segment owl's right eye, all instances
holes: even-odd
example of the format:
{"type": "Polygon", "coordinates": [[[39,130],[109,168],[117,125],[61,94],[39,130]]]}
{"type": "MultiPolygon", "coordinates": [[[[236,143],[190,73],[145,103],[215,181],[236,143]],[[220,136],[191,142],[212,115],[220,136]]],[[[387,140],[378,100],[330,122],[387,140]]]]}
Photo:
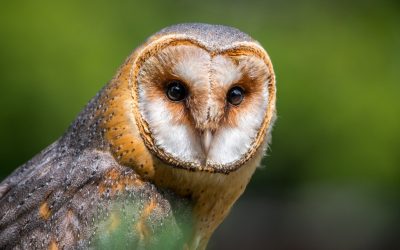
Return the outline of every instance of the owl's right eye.
{"type": "Polygon", "coordinates": [[[166,94],[169,99],[173,101],[180,101],[184,100],[187,96],[187,92],[186,88],[182,82],[177,80],[172,80],[174,81],[169,82],[166,89],[166,94]]]}

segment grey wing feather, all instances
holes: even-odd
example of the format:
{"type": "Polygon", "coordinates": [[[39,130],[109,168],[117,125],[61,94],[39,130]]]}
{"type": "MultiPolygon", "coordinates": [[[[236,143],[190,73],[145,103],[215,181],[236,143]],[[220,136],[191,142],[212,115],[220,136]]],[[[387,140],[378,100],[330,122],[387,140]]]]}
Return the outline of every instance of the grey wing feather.
{"type": "Polygon", "coordinates": [[[107,152],[91,149],[75,152],[62,150],[59,140],[33,159],[22,166],[0,184],[0,249],[46,249],[52,247],[67,249],[105,248],[122,244],[126,247],[132,247],[142,248],[148,246],[156,246],[165,235],[160,233],[165,225],[169,225],[169,235],[174,239],[171,243],[171,250],[186,236],[183,229],[186,222],[190,223],[190,205],[176,197],[166,191],[158,190],[153,184],[140,180],[131,168],[122,166],[107,152]],[[147,218],[140,217],[149,202],[156,204],[147,218]],[[142,232],[137,223],[146,223],[146,230],[152,232],[150,237],[142,232]],[[172,215],[179,210],[178,214],[183,215],[178,220],[172,215]],[[146,236],[151,239],[142,239],[146,236]]]}

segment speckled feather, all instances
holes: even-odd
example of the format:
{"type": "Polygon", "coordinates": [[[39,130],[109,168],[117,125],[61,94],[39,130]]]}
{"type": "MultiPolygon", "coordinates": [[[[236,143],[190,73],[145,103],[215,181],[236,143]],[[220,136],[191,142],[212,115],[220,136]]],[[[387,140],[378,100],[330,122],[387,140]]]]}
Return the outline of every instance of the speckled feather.
{"type": "Polygon", "coordinates": [[[269,135],[275,118],[275,76],[268,56],[261,46],[247,35],[236,29],[224,26],[203,24],[181,24],[166,28],[153,35],[127,59],[111,82],[93,98],[61,138],[28,162],[20,167],[0,184],[0,248],[11,249],[66,249],[107,248],[107,239],[112,237],[114,231],[123,236],[120,241],[132,248],[144,249],[159,248],[160,244],[166,249],[165,235],[159,232],[168,230],[167,239],[173,239],[169,249],[204,249],[212,233],[229,212],[232,205],[243,192],[264,153],[270,139],[269,135]],[[141,64],[154,53],[164,47],[180,44],[190,44],[208,50],[212,55],[226,52],[237,55],[252,53],[264,60],[268,68],[269,106],[256,140],[247,155],[233,167],[212,168],[180,165],[167,154],[156,148],[149,127],[138,112],[136,78],[141,64]]]}
{"type": "Polygon", "coordinates": [[[225,50],[233,45],[233,44],[241,42],[255,42],[250,36],[246,34],[235,28],[227,26],[221,25],[216,25],[197,23],[188,23],[186,24],[178,24],[173,26],[167,27],[161,30],[151,37],[150,41],[154,40],[161,36],[179,34],[184,34],[188,37],[192,39],[200,42],[206,46],[208,50],[217,52],[225,50]]]}

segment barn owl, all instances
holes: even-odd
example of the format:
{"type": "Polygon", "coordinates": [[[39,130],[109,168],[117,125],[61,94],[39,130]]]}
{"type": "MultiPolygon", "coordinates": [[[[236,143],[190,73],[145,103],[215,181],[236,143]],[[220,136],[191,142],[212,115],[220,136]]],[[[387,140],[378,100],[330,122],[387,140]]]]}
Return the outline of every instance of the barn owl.
{"type": "Polygon", "coordinates": [[[112,248],[149,249],[205,249],[212,234],[229,212],[231,207],[243,192],[262,157],[270,140],[270,133],[275,117],[275,76],[269,56],[259,43],[246,34],[234,28],[219,25],[199,24],[180,24],[165,28],[150,37],[128,57],[112,80],[92,99],[63,136],[28,162],[18,168],[0,184],[0,248],[31,249],[108,249],[112,248]]]}

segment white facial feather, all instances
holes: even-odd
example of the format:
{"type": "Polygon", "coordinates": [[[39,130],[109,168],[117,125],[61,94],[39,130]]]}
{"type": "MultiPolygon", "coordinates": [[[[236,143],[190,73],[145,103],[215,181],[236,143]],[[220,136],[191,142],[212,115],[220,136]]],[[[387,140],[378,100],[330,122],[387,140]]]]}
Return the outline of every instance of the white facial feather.
{"type": "Polygon", "coordinates": [[[179,61],[173,66],[172,71],[174,75],[178,76],[181,80],[194,86],[199,87],[207,88],[208,84],[209,77],[210,57],[205,51],[201,50],[196,50],[191,53],[185,53],[181,56],[179,61]]]}
{"type": "MultiPolygon", "coordinates": [[[[144,117],[151,126],[153,135],[156,139],[156,145],[170,153],[175,157],[183,159],[185,161],[192,161],[200,164],[201,152],[200,145],[196,143],[195,135],[190,127],[184,125],[174,124],[172,121],[172,115],[166,107],[164,102],[161,98],[160,100],[149,102],[144,102],[144,104],[141,108],[141,112],[144,116],[144,117]]],[[[141,98],[145,98],[146,92],[145,90],[141,89],[140,94],[141,98]]]]}
{"type": "Polygon", "coordinates": [[[222,129],[218,130],[214,137],[213,143],[209,153],[208,160],[213,163],[226,164],[240,159],[249,149],[257,133],[264,118],[266,106],[269,101],[264,100],[258,104],[261,104],[252,108],[251,112],[248,112],[240,115],[240,119],[238,123],[237,127],[225,127],[222,129]]]}
{"type": "Polygon", "coordinates": [[[240,79],[242,75],[242,74],[239,68],[229,59],[224,56],[220,55],[217,56],[212,59],[212,68],[214,84],[217,86],[221,86],[221,87],[225,85],[229,87],[233,84],[237,83],[240,79]]]}

